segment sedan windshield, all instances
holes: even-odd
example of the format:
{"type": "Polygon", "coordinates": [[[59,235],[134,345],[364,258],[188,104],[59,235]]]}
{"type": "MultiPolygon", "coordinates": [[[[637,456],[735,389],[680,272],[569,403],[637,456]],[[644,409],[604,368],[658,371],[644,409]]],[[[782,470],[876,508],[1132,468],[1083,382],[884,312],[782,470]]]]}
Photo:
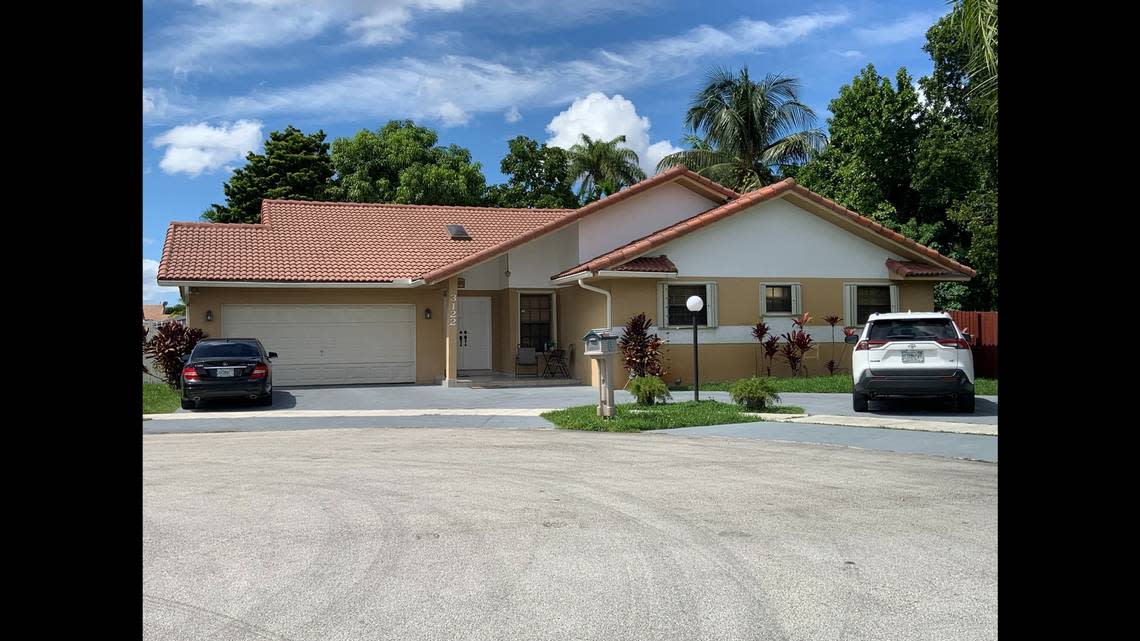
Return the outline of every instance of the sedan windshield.
{"type": "Polygon", "coordinates": [[[919,339],[954,339],[958,337],[950,319],[898,319],[877,321],[872,324],[869,333],[868,338],[872,340],[919,339]]]}
{"type": "Polygon", "coordinates": [[[203,343],[196,346],[191,355],[191,359],[210,358],[239,358],[260,357],[260,352],[255,344],[243,342],[233,342],[231,343],[203,343]]]}

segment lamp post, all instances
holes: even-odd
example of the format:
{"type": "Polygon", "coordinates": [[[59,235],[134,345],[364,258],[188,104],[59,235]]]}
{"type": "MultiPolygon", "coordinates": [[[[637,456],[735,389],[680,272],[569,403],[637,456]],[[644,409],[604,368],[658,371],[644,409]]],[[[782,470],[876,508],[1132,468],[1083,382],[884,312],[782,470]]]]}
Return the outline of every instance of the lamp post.
{"type": "Polygon", "coordinates": [[[693,316],[693,346],[694,368],[694,401],[699,401],[699,379],[698,356],[698,343],[697,318],[696,313],[702,310],[704,306],[703,300],[698,296],[694,295],[689,297],[686,302],[686,306],[693,316]]]}

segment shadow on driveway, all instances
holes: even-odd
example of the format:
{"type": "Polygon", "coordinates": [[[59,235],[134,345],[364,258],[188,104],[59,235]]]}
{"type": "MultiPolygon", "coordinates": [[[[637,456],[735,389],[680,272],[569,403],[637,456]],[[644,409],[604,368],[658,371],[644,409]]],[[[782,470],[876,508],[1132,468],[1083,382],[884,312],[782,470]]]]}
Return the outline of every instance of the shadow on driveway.
{"type": "MultiPolygon", "coordinates": [[[[951,400],[937,398],[888,398],[869,401],[868,409],[870,414],[888,414],[895,416],[957,417],[971,416],[955,410],[951,400]]],[[[994,402],[980,397],[975,399],[975,408],[972,416],[997,416],[998,412],[998,405],[994,402]]]]}
{"type": "Polygon", "coordinates": [[[199,402],[197,410],[176,410],[180,412],[191,411],[199,413],[222,413],[238,411],[285,409],[296,408],[297,402],[296,397],[288,390],[274,388],[273,393],[273,402],[271,406],[261,406],[250,400],[241,398],[225,399],[216,399],[199,402]]]}

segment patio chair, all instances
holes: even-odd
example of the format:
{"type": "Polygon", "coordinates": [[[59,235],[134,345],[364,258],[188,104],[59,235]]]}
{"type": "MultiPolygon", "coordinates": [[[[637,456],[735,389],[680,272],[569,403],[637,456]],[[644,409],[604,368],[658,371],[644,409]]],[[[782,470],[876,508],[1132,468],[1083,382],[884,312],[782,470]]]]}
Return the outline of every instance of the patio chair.
{"type": "Polygon", "coordinates": [[[533,376],[537,377],[539,374],[535,347],[523,347],[519,344],[515,360],[515,378],[519,378],[519,367],[534,367],[533,376]]]}

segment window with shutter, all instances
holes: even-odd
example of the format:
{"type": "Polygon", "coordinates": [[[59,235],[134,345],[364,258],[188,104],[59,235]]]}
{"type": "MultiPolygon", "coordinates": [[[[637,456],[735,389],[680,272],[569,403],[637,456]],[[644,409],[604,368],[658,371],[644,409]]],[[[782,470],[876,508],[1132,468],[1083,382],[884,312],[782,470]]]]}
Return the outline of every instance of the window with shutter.
{"type": "Polygon", "coordinates": [[[715,283],[667,283],[661,285],[662,319],[662,326],[691,327],[695,316],[698,327],[716,327],[716,288],[715,283]],[[689,311],[687,307],[688,298],[695,295],[701,297],[704,302],[704,307],[698,312],[694,313],[689,311]]]}

